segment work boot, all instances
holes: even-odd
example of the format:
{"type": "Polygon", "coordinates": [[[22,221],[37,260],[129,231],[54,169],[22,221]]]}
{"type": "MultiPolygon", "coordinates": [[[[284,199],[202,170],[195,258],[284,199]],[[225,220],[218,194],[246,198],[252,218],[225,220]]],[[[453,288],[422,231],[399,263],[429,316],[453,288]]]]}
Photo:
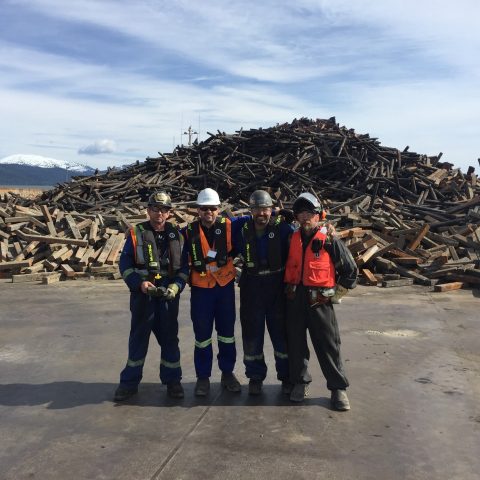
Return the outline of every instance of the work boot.
{"type": "Polygon", "coordinates": [[[293,402],[299,403],[304,401],[305,396],[306,392],[306,385],[302,383],[298,383],[300,384],[294,384],[293,388],[290,395],[290,400],[293,402]]]}
{"type": "Polygon", "coordinates": [[[281,390],[283,395],[290,395],[292,392],[294,386],[295,385],[288,381],[282,381],[281,390]]]}
{"type": "Polygon", "coordinates": [[[172,382],[168,384],[167,385],[167,395],[172,398],[179,399],[184,398],[184,390],[180,382],[172,382]]]}
{"type": "Polygon", "coordinates": [[[260,395],[262,391],[263,381],[261,380],[251,379],[249,382],[249,392],[248,390],[249,395],[256,396],[260,395]]]}
{"type": "Polygon", "coordinates": [[[119,402],[124,401],[136,394],[138,391],[138,387],[136,387],[128,388],[121,385],[119,385],[116,390],[114,394],[114,400],[115,402],[119,402]]]}
{"type": "Polygon", "coordinates": [[[331,405],[332,409],[339,411],[346,411],[350,410],[350,404],[345,390],[337,389],[339,390],[332,390],[331,395],[331,405]]]}
{"type": "Polygon", "coordinates": [[[206,378],[198,378],[195,387],[194,392],[195,396],[203,397],[208,395],[210,388],[210,382],[208,377],[204,377],[206,378]]]}
{"type": "Polygon", "coordinates": [[[238,380],[234,374],[232,373],[234,372],[227,373],[223,372],[221,378],[221,384],[227,391],[237,393],[241,391],[241,386],[238,380]]]}

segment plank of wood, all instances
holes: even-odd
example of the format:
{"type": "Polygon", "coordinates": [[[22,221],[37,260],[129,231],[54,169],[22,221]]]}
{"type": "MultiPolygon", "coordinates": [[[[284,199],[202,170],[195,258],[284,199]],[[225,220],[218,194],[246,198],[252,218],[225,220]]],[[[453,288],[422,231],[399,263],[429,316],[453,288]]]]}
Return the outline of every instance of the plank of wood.
{"type": "Polygon", "coordinates": [[[461,289],[464,285],[464,283],[462,282],[453,282],[449,283],[443,284],[438,284],[434,286],[434,292],[444,292],[461,289]]]}
{"type": "Polygon", "coordinates": [[[125,236],[123,235],[118,235],[116,239],[115,243],[110,252],[107,258],[106,263],[106,264],[111,265],[115,264],[117,260],[117,258],[120,252],[123,248],[123,246],[125,242],[125,236]]]}
{"type": "Polygon", "coordinates": [[[35,273],[31,273],[17,274],[12,275],[12,283],[24,283],[37,281],[41,281],[43,277],[48,276],[54,275],[58,275],[58,273],[56,272],[39,272],[35,273]]]}
{"type": "Polygon", "coordinates": [[[430,226],[427,222],[422,228],[418,234],[411,242],[408,246],[409,249],[414,250],[419,246],[422,240],[428,232],[430,228],[430,226]]]}
{"type": "Polygon", "coordinates": [[[371,247],[363,254],[357,259],[356,260],[357,265],[360,266],[366,264],[374,254],[380,250],[380,248],[378,245],[374,245],[371,247]]]}
{"type": "Polygon", "coordinates": [[[376,286],[378,283],[378,281],[374,274],[368,269],[362,269],[362,273],[366,279],[368,285],[376,286]]]}
{"type": "Polygon", "coordinates": [[[69,264],[65,263],[64,263],[60,265],[60,267],[62,271],[65,275],[67,277],[73,277],[77,274],[69,264]]]}
{"type": "Polygon", "coordinates": [[[78,228],[76,223],[71,214],[66,214],[65,217],[66,223],[67,221],[68,226],[74,237],[74,238],[78,239],[82,239],[82,236],[79,229],[78,228]]]}
{"type": "Polygon", "coordinates": [[[4,262],[0,263],[0,271],[7,270],[18,270],[24,268],[30,267],[32,264],[32,259],[30,258],[31,259],[27,259],[20,261],[14,261],[4,262]]]}
{"type": "Polygon", "coordinates": [[[115,244],[118,235],[111,235],[107,240],[100,254],[96,260],[96,262],[98,266],[103,265],[106,261],[111,251],[115,244]]]}
{"type": "Polygon", "coordinates": [[[414,281],[412,278],[400,278],[402,279],[394,280],[384,280],[381,285],[381,286],[385,288],[394,287],[413,285],[414,281]]]}
{"type": "Polygon", "coordinates": [[[37,241],[49,244],[63,244],[70,245],[87,246],[88,242],[87,240],[67,238],[63,238],[51,236],[41,235],[34,235],[26,234],[18,231],[18,235],[22,238],[29,241],[37,241]]]}
{"type": "Polygon", "coordinates": [[[62,273],[57,273],[56,274],[48,276],[43,277],[41,281],[42,284],[47,285],[54,283],[58,283],[60,281],[62,273]]]}

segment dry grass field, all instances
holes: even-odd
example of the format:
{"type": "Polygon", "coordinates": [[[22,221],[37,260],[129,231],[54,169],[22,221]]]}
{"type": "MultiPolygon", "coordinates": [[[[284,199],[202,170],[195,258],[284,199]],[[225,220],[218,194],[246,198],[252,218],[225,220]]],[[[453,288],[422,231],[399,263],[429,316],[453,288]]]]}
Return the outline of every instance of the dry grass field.
{"type": "Polygon", "coordinates": [[[49,189],[49,187],[22,186],[0,186],[0,197],[3,197],[7,193],[11,192],[17,194],[24,198],[28,199],[32,199],[38,196],[44,191],[49,189]]]}

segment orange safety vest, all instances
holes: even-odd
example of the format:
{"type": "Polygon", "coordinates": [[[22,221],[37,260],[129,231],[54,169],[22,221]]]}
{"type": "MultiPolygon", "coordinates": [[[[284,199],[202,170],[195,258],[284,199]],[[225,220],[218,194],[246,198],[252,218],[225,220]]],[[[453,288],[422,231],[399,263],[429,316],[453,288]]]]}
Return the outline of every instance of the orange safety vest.
{"type": "MultiPolygon", "coordinates": [[[[217,283],[221,286],[225,286],[235,278],[236,273],[232,258],[227,255],[226,262],[223,266],[218,266],[217,262],[213,261],[206,263],[207,254],[210,249],[208,242],[201,226],[198,223],[198,230],[200,243],[202,252],[200,257],[200,252],[195,252],[197,256],[197,263],[202,263],[204,266],[204,270],[200,271],[195,267],[192,257],[192,243],[195,249],[196,240],[192,235],[193,229],[191,224],[187,229],[187,237],[190,249],[190,264],[191,268],[190,279],[190,285],[205,288],[213,288],[217,283]]],[[[221,218],[214,224],[216,229],[216,234],[218,234],[220,225],[217,224],[225,224],[226,254],[230,253],[232,249],[231,232],[231,221],[225,218],[221,218]]]]}
{"type": "Polygon", "coordinates": [[[336,285],[335,276],[335,268],[332,260],[329,254],[323,246],[327,235],[320,230],[317,231],[310,241],[303,256],[303,245],[300,230],[298,230],[292,234],[284,279],[284,283],[296,285],[301,283],[305,286],[331,288],[336,285]],[[312,249],[312,242],[316,239],[320,240],[322,247],[316,254],[312,249]]]}

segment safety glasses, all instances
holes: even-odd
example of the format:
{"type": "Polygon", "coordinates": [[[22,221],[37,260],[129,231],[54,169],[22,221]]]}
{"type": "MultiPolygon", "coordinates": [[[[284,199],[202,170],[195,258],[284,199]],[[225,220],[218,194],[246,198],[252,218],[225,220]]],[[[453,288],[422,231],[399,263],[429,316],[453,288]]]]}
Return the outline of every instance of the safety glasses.
{"type": "Polygon", "coordinates": [[[168,213],[170,209],[168,207],[154,206],[150,206],[148,207],[152,212],[157,213],[164,213],[162,214],[168,213]]]}
{"type": "Polygon", "coordinates": [[[203,206],[199,208],[202,212],[206,212],[209,211],[214,212],[218,210],[218,207],[214,206],[203,206]]]}

